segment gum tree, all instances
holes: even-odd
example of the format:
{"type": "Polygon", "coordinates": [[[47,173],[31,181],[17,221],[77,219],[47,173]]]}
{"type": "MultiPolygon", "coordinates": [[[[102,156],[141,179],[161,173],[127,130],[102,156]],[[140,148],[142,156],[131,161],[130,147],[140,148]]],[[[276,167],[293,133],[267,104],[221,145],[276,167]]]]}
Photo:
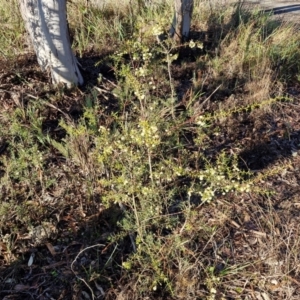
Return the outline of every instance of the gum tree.
{"type": "MultiPolygon", "coordinates": [[[[77,60],[72,51],[69,36],[67,21],[66,0],[19,0],[21,13],[23,18],[37,57],[38,63],[43,70],[50,70],[52,80],[53,84],[64,83],[68,86],[83,84],[83,79],[79,69],[77,60]]],[[[179,42],[188,37],[189,33],[193,6],[193,0],[175,0],[175,11],[171,33],[175,40],[179,42]]]]}
{"type": "Polygon", "coordinates": [[[35,51],[39,65],[44,70],[50,70],[53,84],[64,83],[68,86],[75,85],[79,85],[83,84],[83,79],[79,69],[77,60],[72,51],[69,36],[66,14],[66,0],[20,0],[20,10],[35,51]]]}
{"type": "Polygon", "coordinates": [[[171,30],[171,34],[174,38],[177,43],[181,43],[182,41],[187,39],[189,35],[192,16],[193,7],[194,1],[192,0],[174,0],[175,4],[175,10],[173,22],[171,30]]]}

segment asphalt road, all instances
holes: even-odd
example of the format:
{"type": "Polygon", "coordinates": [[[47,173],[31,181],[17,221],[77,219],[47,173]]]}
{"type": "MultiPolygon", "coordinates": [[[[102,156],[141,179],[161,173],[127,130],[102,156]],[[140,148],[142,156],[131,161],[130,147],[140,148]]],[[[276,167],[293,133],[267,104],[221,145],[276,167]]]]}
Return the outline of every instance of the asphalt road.
{"type": "Polygon", "coordinates": [[[265,10],[272,10],[275,16],[284,20],[284,21],[288,21],[300,23],[300,1],[293,1],[271,0],[273,1],[267,0],[245,0],[245,3],[249,3],[250,5],[254,5],[260,7],[265,10]]]}

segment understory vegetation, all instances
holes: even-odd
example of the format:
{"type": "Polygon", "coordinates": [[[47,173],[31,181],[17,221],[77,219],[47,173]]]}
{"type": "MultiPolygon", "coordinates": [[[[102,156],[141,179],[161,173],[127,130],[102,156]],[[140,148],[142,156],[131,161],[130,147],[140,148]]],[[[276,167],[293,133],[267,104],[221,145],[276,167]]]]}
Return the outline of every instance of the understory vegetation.
{"type": "Polygon", "coordinates": [[[16,1],[0,1],[0,299],[7,299],[224,299],[299,299],[300,287],[299,235],[300,101],[299,71],[300,63],[300,32],[297,24],[285,23],[242,2],[233,4],[222,1],[196,1],[190,39],[179,47],[167,36],[171,22],[172,0],[153,5],[141,1],[121,3],[114,1],[95,7],[82,0],[68,1],[68,17],[73,48],[77,55],[86,83],[83,87],[69,89],[51,86],[49,75],[40,71],[31,47],[28,43],[16,1]]]}

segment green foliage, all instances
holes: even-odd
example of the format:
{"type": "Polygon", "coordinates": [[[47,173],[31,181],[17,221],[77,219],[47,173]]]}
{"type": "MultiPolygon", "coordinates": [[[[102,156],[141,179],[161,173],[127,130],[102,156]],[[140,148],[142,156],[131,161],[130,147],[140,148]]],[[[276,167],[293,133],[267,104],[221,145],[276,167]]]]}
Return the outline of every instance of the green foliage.
{"type": "MultiPolygon", "coordinates": [[[[191,199],[197,199],[198,205],[209,203],[221,194],[250,192],[252,181],[244,179],[247,174],[239,169],[237,157],[221,152],[215,161],[210,161],[200,149],[207,147],[207,130],[216,117],[211,116],[200,122],[190,111],[178,112],[173,118],[174,102],[161,98],[157,97],[150,81],[159,56],[167,54],[159,47],[150,52],[148,46],[136,41],[128,41],[114,57],[119,84],[114,91],[121,109],[117,112],[105,113],[103,108],[97,105],[91,106],[91,101],[86,101],[87,105],[81,119],[76,122],[61,121],[60,125],[68,135],[59,143],[53,140],[52,145],[88,175],[96,174],[101,196],[101,202],[108,207],[114,204],[118,204],[126,208],[126,214],[120,225],[127,234],[135,236],[133,242],[136,246],[136,252],[123,263],[124,270],[135,273],[138,278],[138,284],[141,292],[158,289],[163,287],[173,294],[173,286],[172,277],[169,273],[168,266],[162,265],[161,260],[175,260],[183,249],[187,238],[171,233],[181,226],[180,216],[187,213],[183,207],[195,207],[191,199]],[[192,132],[193,136],[189,141],[198,151],[189,151],[185,137],[187,132],[192,132]],[[101,119],[111,120],[110,123],[101,124],[101,119]],[[163,236],[162,231],[169,231],[171,236],[163,236]],[[174,217],[168,216],[172,210],[177,212],[174,217]],[[186,119],[192,119],[195,121],[187,123],[186,119]],[[147,268],[147,279],[143,275],[147,268]],[[170,243],[172,248],[166,248],[170,243]]],[[[196,96],[190,103],[191,107],[197,102],[196,96]]],[[[170,81],[166,80],[164,84],[168,86],[170,81]]],[[[185,217],[189,223],[189,213],[185,217]]],[[[180,254],[181,259],[185,258],[180,254]]]]}
{"type": "MultiPolygon", "coordinates": [[[[102,9],[96,8],[87,9],[85,3],[73,1],[69,5],[71,31],[75,49],[83,56],[92,49],[98,51],[108,44],[101,55],[107,57],[115,76],[110,86],[104,74],[99,75],[99,86],[89,87],[83,92],[78,90],[66,91],[62,89],[53,97],[50,92],[42,92],[43,101],[37,97],[34,101],[24,93],[25,104],[17,101],[8,112],[1,112],[1,135],[7,139],[8,145],[4,155],[0,155],[1,188],[0,208],[1,238],[7,232],[28,233],[30,228],[47,221],[55,223],[69,222],[60,243],[75,235],[93,241],[103,238],[106,249],[100,254],[102,263],[83,267],[88,284],[99,278],[106,283],[106,271],[119,272],[118,277],[133,284],[138,300],[155,292],[175,298],[196,299],[199,286],[207,291],[206,299],[217,299],[219,287],[225,277],[241,270],[240,266],[224,261],[221,269],[217,260],[217,243],[214,239],[225,227],[229,217],[215,207],[222,201],[229,203],[234,196],[240,205],[245,195],[261,192],[255,183],[282,172],[282,166],[272,169],[264,175],[258,175],[241,168],[240,145],[232,148],[231,140],[223,147],[212,141],[227,130],[225,124],[275,107],[278,102],[289,102],[290,98],[276,92],[270,97],[273,78],[289,80],[289,68],[298,71],[299,61],[298,36],[292,27],[279,27],[258,13],[245,17],[239,16],[238,22],[231,20],[227,10],[216,11],[211,15],[198,7],[195,16],[203,16],[203,26],[210,27],[212,22],[220,29],[213,42],[217,50],[208,49],[207,43],[195,39],[178,49],[167,36],[170,19],[163,3],[160,9],[149,10],[142,6],[123,9],[107,6],[102,9]],[[73,117],[70,106],[80,105],[79,117],[73,117]],[[238,101],[228,101],[238,88],[242,89],[238,101]],[[107,260],[102,257],[111,245],[115,247],[107,260]],[[57,125],[44,130],[46,118],[57,125]],[[117,253],[124,241],[128,241],[124,253],[117,253]],[[209,244],[215,257],[211,258],[205,251],[209,244]],[[109,211],[116,206],[121,210],[121,216],[109,211]],[[106,233],[92,227],[100,223],[106,233]],[[185,68],[189,63],[192,67],[191,73],[185,68]],[[62,109],[55,106],[63,103],[66,107],[62,109]],[[136,10],[138,15],[133,19],[136,10]]],[[[12,38],[4,34],[1,38],[10,40],[0,50],[7,55],[8,49],[19,41],[18,33],[23,30],[17,26],[12,38]]],[[[59,281],[60,273],[53,271],[52,276],[59,281]]],[[[18,79],[23,85],[29,85],[20,75],[18,79]]],[[[0,15],[5,16],[5,11],[0,9],[0,15]]]]}
{"type": "Polygon", "coordinates": [[[217,70],[218,74],[223,72],[227,78],[238,77],[245,81],[245,78],[254,80],[263,77],[270,69],[279,68],[279,72],[278,76],[282,76],[285,79],[290,78],[291,74],[288,70],[293,69],[295,74],[299,69],[299,49],[298,45],[299,37],[294,25],[284,26],[278,22],[270,20],[270,16],[258,14],[250,14],[247,20],[240,21],[239,27],[231,31],[221,43],[221,55],[212,60],[213,65],[217,70]]]}
{"type": "Polygon", "coordinates": [[[2,123],[5,119],[6,123],[0,130],[1,136],[5,136],[9,145],[7,148],[8,156],[0,156],[0,169],[3,175],[0,180],[0,189],[2,192],[2,197],[0,201],[0,222],[5,229],[7,225],[6,222],[14,216],[19,220],[19,222],[27,227],[36,220],[36,215],[43,213],[43,207],[37,207],[33,214],[32,210],[32,206],[28,204],[37,196],[37,190],[46,189],[51,183],[51,179],[46,179],[47,177],[44,167],[45,152],[42,146],[46,143],[47,137],[42,131],[42,120],[40,113],[41,103],[38,101],[30,102],[27,107],[20,105],[15,109],[13,113],[2,114],[2,123]]]}
{"type": "Polygon", "coordinates": [[[18,1],[12,0],[11,1],[0,3],[0,58],[6,60],[6,61],[12,58],[14,59],[21,54],[20,53],[24,48],[24,27],[22,23],[21,18],[19,11],[18,5],[18,1]]]}

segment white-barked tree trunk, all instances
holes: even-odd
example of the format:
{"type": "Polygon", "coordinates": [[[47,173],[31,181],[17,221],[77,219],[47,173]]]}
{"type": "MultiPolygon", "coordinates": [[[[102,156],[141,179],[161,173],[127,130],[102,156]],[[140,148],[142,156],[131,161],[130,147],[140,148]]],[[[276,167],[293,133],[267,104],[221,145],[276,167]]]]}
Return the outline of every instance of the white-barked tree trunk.
{"type": "Polygon", "coordinates": [[[38,62],[43,70],[50,70],[53,84],[64,83],[68,86],[83,84],[83,79],[79,69],[77,60],[72,51],[69,36],[66,11],[66,0],[19,0],[21,13],[25,23],[26,28],[29,34],[36,53],[38,62]]]}
{"type": "MultiPolygon", "coordinates": [[[[72,51],[69,36],[66,11],[66,0],[19,0],[21,13],[36,53],[38,62],[43,70],[50,70],[53,84],[64,83],[68,86],[84,84],[83,78],[78,67],[78,62],[72,51]]],[[[189,36],[193,6],[194,0],[175,0],[175,11],[172,28],[170,32],[176,41],[180,43],[189,36]]]]}
{"type": "Polygon", "coordinates": [[[175,12],[172,27],[170,33],[178,43],[181,43],[183,39],[184,40],[188,38],[190,30],[192,15],[194,1],[192,0],[174,0],[175,2],[175,12]]]}

